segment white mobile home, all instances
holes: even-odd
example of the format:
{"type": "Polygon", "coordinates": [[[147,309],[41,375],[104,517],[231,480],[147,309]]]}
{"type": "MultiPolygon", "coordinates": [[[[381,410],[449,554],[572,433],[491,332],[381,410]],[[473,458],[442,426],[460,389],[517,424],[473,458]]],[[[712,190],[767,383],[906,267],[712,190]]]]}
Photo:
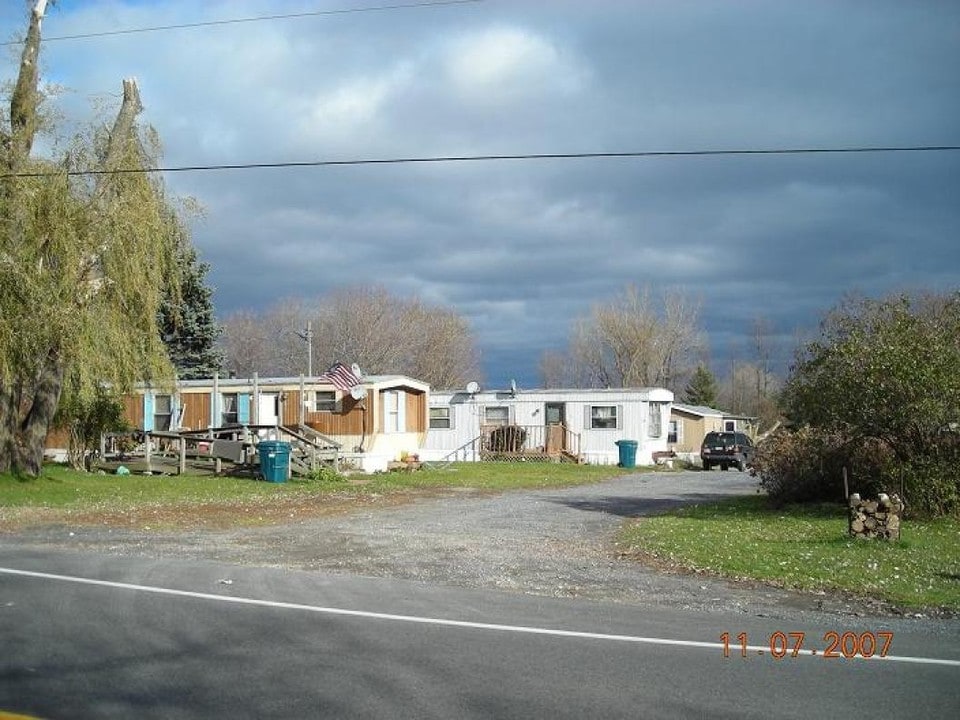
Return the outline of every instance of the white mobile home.
{"type": "Polygon", "coordinates": [[[619,459],[618,439],[638,442],[636,461],[638,465],[654,464],[654,453],[667,451],[668,424],[673,393],[663,388],[619,388],[615,389],[544,389],[497,391],[432,391],[429,398],[429,424],[426,440],[420,452],[421,459],[429,461],[499,459],[510,457],[580,461],[592,464],[617,464],[619,459]]]}

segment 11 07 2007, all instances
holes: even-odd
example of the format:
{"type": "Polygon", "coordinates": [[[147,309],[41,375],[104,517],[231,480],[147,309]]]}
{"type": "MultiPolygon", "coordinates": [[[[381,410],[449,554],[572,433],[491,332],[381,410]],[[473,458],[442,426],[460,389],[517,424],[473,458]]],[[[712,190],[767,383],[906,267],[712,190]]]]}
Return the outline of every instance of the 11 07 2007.
{"type": "Polygon", "coordinates": [[[752,655],[769,655],[775,659],[796,658],[802,655],[809,656],[818,656],[826,659],[883,658],[887,656],[892,646],[894,633],[885,631],[870,632],[836,631],[831,630],[823,633],[817,646],[808,643],[807,633],[799,631],[775,631],[762,639],[763,645],[751,645],[747,632],[741,632],[734,636],[727,631],[720,635],[724,658],[737,657],[746,658],[752,655]]]}

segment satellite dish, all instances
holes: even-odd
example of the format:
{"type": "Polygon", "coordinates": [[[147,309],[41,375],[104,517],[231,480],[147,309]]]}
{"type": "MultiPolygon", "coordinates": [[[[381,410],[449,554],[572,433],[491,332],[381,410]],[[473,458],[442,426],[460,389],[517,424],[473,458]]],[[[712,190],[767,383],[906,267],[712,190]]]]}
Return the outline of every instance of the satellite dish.
{"type": "Polygon", "coordinates": [[[356,400],[361,400],[365,398],[367,393],[366,389],[362,386],[357,385],[350,389],[350,393],[351,397],[356,400]]]}
{"type": "Polygon", "coordinates": [[[479,384],[475,381],[470,381],[466,386],[466,392],[472,395],[476,394],[480,388],[479,384]]]}
{"type": "Polygon", "coordinates": [[[360,367],[356,362],[351,365],[351,371],[356,377],[361,378],[363,374],[360,367]]]}

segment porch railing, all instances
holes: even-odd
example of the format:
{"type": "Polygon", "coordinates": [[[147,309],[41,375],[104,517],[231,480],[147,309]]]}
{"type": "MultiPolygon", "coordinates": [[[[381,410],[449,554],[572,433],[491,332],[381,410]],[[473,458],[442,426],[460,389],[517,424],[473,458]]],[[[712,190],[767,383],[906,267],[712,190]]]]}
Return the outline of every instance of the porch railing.
{"type": "Polygon", "coordinates": [[[428,464],[438,465],[461,461],[496,461],[583,462],[580,453],[580,435],[561,425],[489,425],[481,426],[480,435],[450,452],[440,461],[428,464]]]}

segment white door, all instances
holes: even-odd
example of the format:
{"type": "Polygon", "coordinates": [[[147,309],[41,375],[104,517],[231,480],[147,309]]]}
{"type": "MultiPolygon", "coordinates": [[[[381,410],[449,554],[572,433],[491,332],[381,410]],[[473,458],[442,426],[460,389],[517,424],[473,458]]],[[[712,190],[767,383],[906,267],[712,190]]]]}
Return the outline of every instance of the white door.
{"type": "Polygon", "coordinates": [[[258,402],[258,409],[257,424],[262,425],[278,425],[280,417],[279,397],[279,393],[261,393],[258,402]]]}

